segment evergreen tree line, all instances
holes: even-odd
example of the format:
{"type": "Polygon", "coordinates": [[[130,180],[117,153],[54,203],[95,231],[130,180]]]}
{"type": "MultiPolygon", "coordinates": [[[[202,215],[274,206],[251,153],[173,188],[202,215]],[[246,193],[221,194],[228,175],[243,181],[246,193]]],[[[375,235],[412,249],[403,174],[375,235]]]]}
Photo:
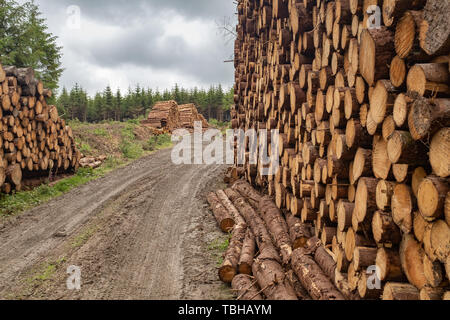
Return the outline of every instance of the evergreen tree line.
{"type": "Polygon", "coordinates": [[[177,84],[170,90],[159,91],[148,88],[142,88],[139,84],[133,89],[129,88],[125,94],[118,89],[114,93],[109,85],[103,92],[98,92],[91,98],[84,89],[80,85],[76,84],[69,90],[64,87],[61,93],[56,100],[56,104],[60,115],[66,119],[74,120],[76,119],[86,122],[96,122],[113,120],[120,121],[142,117],[147,115],[156,102],[161,101],[174,100],[179,104],[184,104],[191,103],[195,104],[200,112],[208,119],[217,119],[220,121],[230,121],[229,109],[233,104],[234,93],[232,88],[228,91],[223,89],[221,85],[215,86],[211,86],[208,90],[196,88],[188,89],[181,87],[177,84]]]}

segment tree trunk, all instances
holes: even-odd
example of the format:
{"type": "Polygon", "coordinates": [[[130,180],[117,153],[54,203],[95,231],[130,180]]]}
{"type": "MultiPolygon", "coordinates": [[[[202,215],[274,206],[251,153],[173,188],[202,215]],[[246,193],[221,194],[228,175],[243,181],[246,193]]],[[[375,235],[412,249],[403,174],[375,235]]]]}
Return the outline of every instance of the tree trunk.
{"type": "Polygon", "coordinates": [[[212,210],[221,230],[226,233],[230,232],[233,228],[235,224],[233,217],[231,215],[222,204],[215,193],[210,193],[207,198],[208,203],[209,203],[212,210]]]}
{"type": "Polygon", "coordinates": [[[271,198],[267,197],[263,197],[260,201],[259,205],[259,209],[268,229],[269,230],[276,245],[280,251],[282,258],[283,264],[289,264],[292,253],[292,243],[289,236],[288,226],[281,213],[273,202],[271,198]]]}
{"type": "Polygon", "coordinates": [[[252,270],[252,266],[255,254],[256,245],[254,236],[250,229],[248,229],[246,233],[245,239],[243,243],[241,254],[239,261],[239,273],[242,274],[246,274],[251,275],[252,270]]]}
{"type": "Polygon", "coordinates": [[[231,240],[228,248],[224,256],[224,261],[219,269],[219,277],[223,282],[227,283],[231,283],[238,270],[239,258],[240,260],[244,240],[246,235],[247,227],[245,223],[243,224],[239,224],[234,226],[231,240]]]}
{"type": "Polygon", "coordinates": [[[287,278],[281,265],[276,261],[269,259],[265,259],[257,258],[253,264],[253,273],[258,282],[258,283],[264,294],[268,300],[298,300],[294,290],[291,284],[287,278]]]}
{"type": "Polygon", "coordinates": [[[232,287],[238,300],[243,301],[259,301],[264,300],[262,296],[259,292],[260,290],[253,277],[243,274],[235,276],[232,282],[232,287]]]}
{"type": "Polygon", "coordinates": [[[318,300],[343,300],[345,299],[339,291],[335,287],[314,260],[306,253],[305,249],[299,248],[293,252],[292,259],[292,267],[304,287],[312,298],[318,300]]]}
{"type": "Polygon", "coordinates": [[[406,283],[396,283],[390,282],[385,285],[383,296],[382,300],[400,300],[398,301],[407,300],[420,300],[419,291],[416,287],[410,284],[406,283]]]}

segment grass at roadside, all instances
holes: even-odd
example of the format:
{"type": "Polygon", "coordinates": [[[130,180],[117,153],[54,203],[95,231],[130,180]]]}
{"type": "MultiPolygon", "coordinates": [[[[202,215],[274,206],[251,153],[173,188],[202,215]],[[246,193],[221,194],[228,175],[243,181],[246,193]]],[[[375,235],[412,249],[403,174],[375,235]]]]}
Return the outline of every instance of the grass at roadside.
{"type": "Polygon", "coordinates": [[[231,122],[222,122],[215,119],[210,119],[209,122],[210,126],[219,130],[220,130],[222,134],[225,134],[228,129],[231,129],[231,122]]]}
{"type": "Polygon", "coordinates": [[[229,246],[231,238],[231,235],[229,235],[224,238],[222,237],[214,240],[208,245],[208,249],[216,260],[217,267],[221,266],[223,262],[223,256],[229,246]]]}
{"type": "Polygon", "coordinates": [[[30,191],[17,192],[11,195],[0,195],[0,218],[5,218],[10,217],[49,201],[64,194],[77,187],[102,177],[106,174],[144,156],[148,155],[155,151],[167,148],[172,145],[170,135],[152,136],[148,131],[137,123],[133,122],[120,123],[116,122],[106,123],[94,125],[77,122],[71,122],[70,124],[74,132],[77,146],[85,155],[96,156],[104,154],[108,155],[107,159],[100,168],[94,169],[84,168],[80,168],[77,173],[72,176],[50,184],[44,184],[30,191]]]}

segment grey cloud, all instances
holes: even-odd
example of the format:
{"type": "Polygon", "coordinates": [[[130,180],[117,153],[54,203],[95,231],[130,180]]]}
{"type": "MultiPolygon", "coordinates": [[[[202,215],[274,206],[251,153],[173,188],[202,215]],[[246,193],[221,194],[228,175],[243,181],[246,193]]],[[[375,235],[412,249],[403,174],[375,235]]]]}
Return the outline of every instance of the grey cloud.
{"type": "MultiPolygon", "coordinates": [[[[117,72],[123,78],[133,83],[148,79],[148,82],[161,88],[168,85],[161,75],[173,75],[177,82],[183,85],[188,82],[201,86],[220,83],[226,86],[232,85],[233,77],[233,65],[223,63],[233,52],[233,42],[226,43],[216,30],[210,30],[199,36],[204,37],[201,45],[192,45],[181,35],[165,35],[164,23],[171,23],[174,16],[181,16],[184,21],[199,21],[206,26],[215,26],[215,22],[226,16],[233,17],[235,6],[232,1],[216,0],[150,0],[146,1],[102,0],[36,0],[48,21],[51,31],[61,37],[59,41],[63,47],[63,60],[65,71],[61,80],[62,85],[70,86],[76,81],[92,92],[106,85],[103,75],[89,74],[90,70],[80,70],[81,66],[94,70],[107,70],[111,73],[117,72]],[[87,19],[99,27],[112,26],[120,27],[120,32],[103,36],[94,32],[85,34],[85,39],[74,37],[64,31],[67,6],[79,5],[82,11],[82,19],[87,19]],[[145,76],[133,74],[130,70],[144,70],[152,73],[145,76]]],[[[179,23],[176,28],[184,28],[183,24],[179,23]]],[[[145,86],[150,84],[140,83],[145,86]]]]}

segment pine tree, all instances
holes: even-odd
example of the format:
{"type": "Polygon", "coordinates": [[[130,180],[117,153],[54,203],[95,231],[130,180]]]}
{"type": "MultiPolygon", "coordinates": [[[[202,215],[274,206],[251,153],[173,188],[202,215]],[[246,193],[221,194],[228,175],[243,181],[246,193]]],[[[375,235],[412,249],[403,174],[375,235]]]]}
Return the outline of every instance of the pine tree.
{"type": "Polygon", "coordinates": [[[114,108],[113,103],[113,97],[111,89],[109,85],[108,85],[105,90],[104,95],[104,109],[103,120],[107,120],[111,119],[111,116],[113,113],[114,108]]]}
{"type": "Polygon", "coordinates": [[[120,91],[120,87],[119,89],[117,89],[115,100],[115,119],[116,121],[120,121],[122,117],[121,113],[122,107],[122,96],[120,91]]]}
{"type": "Polygon", "coordinates": [[[31,67],[35,70],[38,77],[43,81],[45,86],[55,90],[58,86],[58,82],[63,70],[61,67],[61,48],[56,43],[57,38],[47,31],[46,20],[43,18],[38,6],[32,1],[26,1],[22,5],[12,0],[0,0],[0,61],[5,65],[14,65],[18,67],[31,67]]]}
{"type": "Polygon", "coordinates": [[[65,116],[67,113],[69,109],[70,103],[70,98],[67,90],[64,86],[61,94],[58,98],[56,104],[57,102],[57,106],[58,112],[61,116],[65,116]]]}

